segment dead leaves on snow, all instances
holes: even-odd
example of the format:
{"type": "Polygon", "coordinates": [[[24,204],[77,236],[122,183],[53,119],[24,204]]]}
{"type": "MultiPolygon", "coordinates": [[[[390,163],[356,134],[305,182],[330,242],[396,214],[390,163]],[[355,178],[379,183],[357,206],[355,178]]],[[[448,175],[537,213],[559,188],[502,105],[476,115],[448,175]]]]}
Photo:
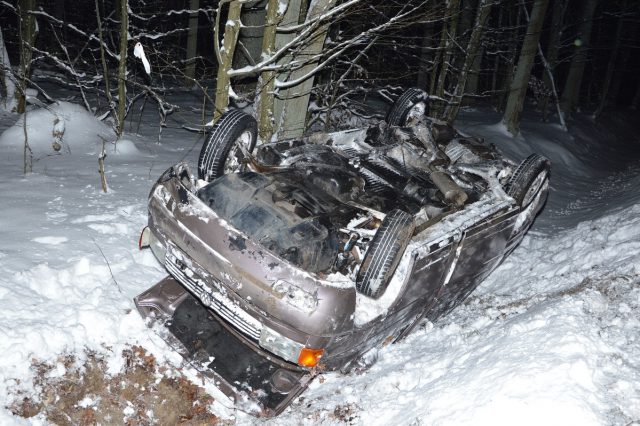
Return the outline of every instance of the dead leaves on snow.
{"type": "Polygon", "coordinates": [[[153,355],[147,353],[142,347],[134,346],[123,351],[124,365],[123,371],[113,376],[106,374],[107,364],[104,354],[88,352],[82,364],[72,355],[61,356],[55,365],[34,360],[32,366],[34,373],[34,386],[38,393],[37,397],[17,395],[16,401],[10,408],[14,414],[27,418],[42,414],[48,422],[59,425],[83,425],[110,424],[139,425],[167,424],[202,425],[222,424],[221,420],[208,410],[213,400],[204,390],[187,379],[178,370],[166,365],[159,365],[153,355]]]}

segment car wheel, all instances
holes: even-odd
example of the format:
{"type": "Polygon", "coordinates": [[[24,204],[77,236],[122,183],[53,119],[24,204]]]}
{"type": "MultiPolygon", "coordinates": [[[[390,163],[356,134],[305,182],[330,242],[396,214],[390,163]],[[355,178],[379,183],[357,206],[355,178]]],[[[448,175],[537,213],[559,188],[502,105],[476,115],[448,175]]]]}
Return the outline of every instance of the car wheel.
{"type": "Polygon", "coordinates": [[[518,166],[505,186],[505,190],[508,195],[515,199],[519,206],[524,207],[528,206],[543,185],[548,175],[550,166],[549,160],[544,157],[537,154],[533,154],[528,157],[518,166]]]}
{"type": "Polygon", "coordinates": [[[405,126],[410,122],[413,117],[418,118],[429,113],[429,106],[428,102],[429,98],[428,94],[422,90],[414,88],[410,88],[403,93],[395,102],[388,113],[386,121],[391,126],[405,126]]]}
{"type": "Polygon", "coordinates": [[[230,110],[223,114],[209,133],[202,147],[198,162],[198,168],[199,178],[206,181],[210,181],[224,174],[243,171],[246,167],[246,154],[252,152],[255,146],[257,137],[257,123],[253,117],[239,110],[230,110]]]}
{"type": "Polygon", "coordinates": [[[377,299],[384,293],[412,236],[415,226],[411,215],[401,210],[391,210],[386,216],[372,240],[366,253],[356,278],[356,289],[363,295],[377,299]]]}

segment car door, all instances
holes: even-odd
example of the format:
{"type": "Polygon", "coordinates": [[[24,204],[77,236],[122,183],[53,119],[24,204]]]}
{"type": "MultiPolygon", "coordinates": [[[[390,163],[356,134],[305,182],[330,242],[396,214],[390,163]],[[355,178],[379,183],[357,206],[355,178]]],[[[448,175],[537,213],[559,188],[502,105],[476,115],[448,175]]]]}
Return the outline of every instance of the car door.
{"type": "Polygon", "coordinates": [[[446,280],[439,292],[436,303],[426,316],[433,321],[449,312],[464,300],[503,260],[506,246],[512,232],[518,210],[512,207],[500,210],[490,216],[480,220],[464,231],[453,262],[451,271],[449,271],[450,279],[446,280]]]}

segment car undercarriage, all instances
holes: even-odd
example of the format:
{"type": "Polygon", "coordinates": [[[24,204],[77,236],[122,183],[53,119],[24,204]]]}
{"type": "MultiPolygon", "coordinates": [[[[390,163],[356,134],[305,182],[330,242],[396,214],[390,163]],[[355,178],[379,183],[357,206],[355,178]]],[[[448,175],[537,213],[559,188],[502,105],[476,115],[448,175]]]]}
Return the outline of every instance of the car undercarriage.
{"type": "Polygon", "coordinates": [[[495,147],[425,116],[428,98],[422,91],[410,90],[395,103],[385,120],[367,128],[334,133],[319,133],[300,139],[257,144],[255,119],[237,109],[224,114],[203,145],[198,165],[198,180],[184,162],[172,167],[163,174],[149,194],[149,224],[141,238],[141,246],[149,246],[171,275],[135,299],[139,310],[183,356],[213,378],[215,383],[240,405],[260,415],[273,416],[283,410],[320,370],[349,370],[379,345],[405,337],[422,319],[436,320],[459,304],[519,243],[547,196],[549,162],[535,153],[519,164],[502,157],[495,147]]]}

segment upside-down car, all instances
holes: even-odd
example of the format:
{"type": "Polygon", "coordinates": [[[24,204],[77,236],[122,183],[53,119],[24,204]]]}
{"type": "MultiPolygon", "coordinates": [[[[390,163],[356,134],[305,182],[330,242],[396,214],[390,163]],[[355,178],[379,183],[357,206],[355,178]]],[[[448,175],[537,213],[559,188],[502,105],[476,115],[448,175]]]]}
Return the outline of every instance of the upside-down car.
{"type": "Polygon", "coordinates": [[[392,106],[385,120],[364,129],[315,134],[299,139],[257,144],[256,119],[238,109],[226,112],[206,137],[198,162],[196,177],[183,162],[167,169],[153,186],[148,201],[149,221],[141,236],[140,247],[149,247],[170,275],[134,299],[140,314],[179,352],[206,375],[243,410],[264,416],[276,416],[305,388],[319,371],[353,369],[376,348],[404,337],[423,320],[434,321],[456,307],[516,247],[542,207],[548,192],[549,161],[534,153],[518,164],[501,156],[495,147],[480,139],[464,135],[444,123],[428,118],[428,94],[409,88],[392,106]]]}

